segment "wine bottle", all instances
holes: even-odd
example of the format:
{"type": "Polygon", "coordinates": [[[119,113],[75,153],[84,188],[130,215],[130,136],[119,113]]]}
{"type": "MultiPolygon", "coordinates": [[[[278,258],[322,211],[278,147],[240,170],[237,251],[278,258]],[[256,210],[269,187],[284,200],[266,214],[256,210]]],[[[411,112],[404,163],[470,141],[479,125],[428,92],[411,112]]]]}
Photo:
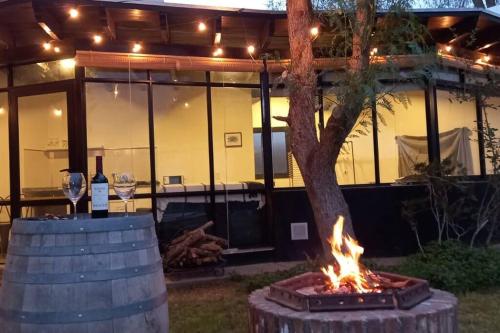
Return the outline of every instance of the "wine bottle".
{"type": "Polygon", "coordinates": [[[108,209],[109,201],[108,197],[109,191],[109,186],[108,179],[104,176],[103,171],[102,156],[96,156],[96,172],[95,176],[91,179],[91,202],[92,212],[91,214],[92,218],[104,218],[108,217],[108,209]]]}

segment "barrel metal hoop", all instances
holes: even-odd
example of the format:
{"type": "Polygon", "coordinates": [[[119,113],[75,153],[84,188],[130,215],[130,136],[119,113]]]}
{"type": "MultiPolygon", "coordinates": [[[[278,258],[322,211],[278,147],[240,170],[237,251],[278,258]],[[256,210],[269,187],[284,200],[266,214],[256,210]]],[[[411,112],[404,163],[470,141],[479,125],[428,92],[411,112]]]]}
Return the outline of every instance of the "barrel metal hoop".
{"type": "Polygon", "coordinates": [[[138,216],[131,216],[127,218],[115,218],[101,219],[104,221],[85,219],[73,221],[62,220],[34,221],[18,219],[14,220],[12,227],[12,234],[62,234],[83,233],[98,232],[121,231],[150,228],[150,227],[154,226],[154,220],[151,218],[144,215],[140,215],[138,216]]]}
{"type": "Polygon", "coordinates": [[[83,282],[108,281],[111,280],[131,278],[137,276],[154,273],[162,270],[162,262],[160,261],[153,264],[112,270],[94,271],[70,273],[62,273],[58,274],[52,273],[40,273],[34,274],[19,272],[4,271],[3,276],[4,282],[18,283],[23,284],[63,284],[83,282]]]}
{"type": "Polygon", "coordinates": [[[33,312],[10,310],[0,308],[0,317],[11,322],[35,324],[62,324],[79,323],[99,321],[127,317],[154,310],[164,304],[167,300],[167,293],[166,291],[158,296],[144,301],[107,309],[98,309],[78,312],[33,312]]]}
{"type": "Polygon", "coordinates": [[[54,257],[63,256],[75,256],[124,252],[136,251],[151,248],[159,245],[155,236],[149,240],[118,243],[111,244],[95,245],[69,246],[41,247],[33,247],[17,246],[10,244],[8,251],[9,255],[40,257],[41,256],[50,256],[54,257]]]}

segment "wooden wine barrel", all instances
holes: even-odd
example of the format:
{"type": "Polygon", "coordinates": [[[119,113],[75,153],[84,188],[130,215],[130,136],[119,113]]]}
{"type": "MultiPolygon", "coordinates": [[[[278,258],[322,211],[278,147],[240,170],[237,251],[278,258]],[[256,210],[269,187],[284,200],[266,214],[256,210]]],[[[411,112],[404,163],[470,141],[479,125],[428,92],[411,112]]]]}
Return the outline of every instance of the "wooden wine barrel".
{"type": "Polygon", "coordinates": [[[14,220],[0,295],[0,331],[4,333],[67,333],[112,333],[135,333],[168,332],[168,316],[167,293],[152,215],[146,214],[135,214],[125,217],[114,215],[106,219],[90,219],[87,215],[75,221],[71,220],[30,221],[21,219],[14,220]]]}

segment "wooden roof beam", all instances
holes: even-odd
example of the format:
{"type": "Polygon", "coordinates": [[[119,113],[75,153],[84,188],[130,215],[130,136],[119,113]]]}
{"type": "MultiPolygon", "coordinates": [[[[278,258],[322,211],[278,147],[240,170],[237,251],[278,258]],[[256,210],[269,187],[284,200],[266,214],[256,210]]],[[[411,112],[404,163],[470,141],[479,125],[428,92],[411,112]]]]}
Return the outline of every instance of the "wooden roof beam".
{"type": "Polygon", "coordinates": [[[439,29],[434,31],[437,41],[439,42],[451,44],[458,44],[469,36],[476,27],[479,18],[478,14],[473,16],[468,16],[463,18],[458,22],[448,28],[439,29]]]}
{"type": "Polygon", "coordinates": [[[4,26],[0,26],[0,49],[9,49],[14,47],[15,45],[14,39],[12,33],[4,26]]]}
{"type": "Polygon", "coordinates": [[[168,44],[170,40],[170,31],[168,21],[168,17],[167,13],[163,12],[160,12],[159,15],[160,28],[161,36],[162,41],[166,44],[168,44]]]}
{"type": "Polygon", "coordinates": [[[263,50],[267,50],[268,49],[271,42],[271,40],[274,34],[274,19],[269,19],[271,20],[266,20],[266,21],[261,30],[259,34],[259,49],[263,50]]]}
{"type": "Polygon", "coordinates": [[[63,37],[63,31],[61,23],[48,11],[48,4],[40,1],[33,1],[32,6],[35,18],[37,23],[48,36],[54,40],[61,40],[63,37]]]}
{"type": "Polygon", "coordinates": [[[474,42],[470,46],[478,51],[485,51],[489,48],[499,43],[498,32],[500,28],[500,25],[495,25],[484,29],[482,29],[476,32],[474,38],[475,36],[474,42]]]}
{"type": "Polygon", "coordinates": [[[100,7],[99,10],[99,19],[101,23],[102,28],[107,37],[112,40],[116,40],[117,39],[116,30],[116,24],[109,9],[110,8],[100,7]]]}

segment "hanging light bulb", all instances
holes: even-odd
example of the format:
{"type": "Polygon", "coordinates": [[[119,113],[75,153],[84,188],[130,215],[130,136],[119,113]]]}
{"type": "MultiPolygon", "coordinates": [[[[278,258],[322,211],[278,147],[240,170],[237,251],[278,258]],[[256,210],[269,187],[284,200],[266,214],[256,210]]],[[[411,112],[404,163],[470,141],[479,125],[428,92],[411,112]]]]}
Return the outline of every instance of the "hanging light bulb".
{"type": "Polygon", "coordinates": [[[203,22],[199,22],[198,25],[198,31],[202,32],[206,31],[207,27],[205,23],[203,22]]]}
{"type": "Polygon", "coordinates": [[[253,55],[255,51],[255,49],[254,45],[249,45],[247,48],[248,53],[251,55],[253,55]]]}
{"type": "Polygon", "coordinates": [[[217,47],[213,53],[214,58],[215,57],[218,57],[223,55],[223,51],[222,48],[218,47],[218,49],[217,47]]]}
{"type": "Polygon", "coordinates": [[[100,44],[102,41],[102,36],[97,34],[93,36],[93,40],[95,44],[100,44]]]}
{"type": "Polygon", "coordinates": [[[139,43],[135,43],[133,46],[132,51],[133,53],[137,53],[141,51],[142,47],[143,46],[139,43]]]}
{"type": "Polygon", "coordinates": [[[69,16],[73,19],[75,19],[79,17],[79,13],[78,9],[74,8],[71,8],[69,11],[69,16]]]}
{"type": "Polygon", "coordinates": [[[54,52],[56,53],[60,53],[61,51],[60,47],[56,46],[55,48],[54,46],[54,52]]]}
{"type": "Polygon", "coordinates": [[[61,109],[55,108],[53,111],[54,116],[59,117],[61,117],[63,113],[63,111],[61,109]]]}
{"type": "Polygon", "coordinates": [[[376,48],[374,48],[370,51],[370,55],[373,56],[377,54],[378,52],[378,48],[374,47],[376,48]]]}
{"type": "Polygon", "coordinates": [[[317,37],[319,34],[319,28],[316,26],[315,26],[310,29],[310,33],[313,37],[317,37]]]}
{"type": "Polygon", "coordinates": [[[49,51],[52,47],[51,43],[49,42],[44,42],[43,45],[44,50],[49,51]]]}
{"type": "Polygon", "coordinates": [[[447,52],[451,52],[453,49],[454,48],[450,45],[446,45],[445,47],[445,51],[447,52]]]}

